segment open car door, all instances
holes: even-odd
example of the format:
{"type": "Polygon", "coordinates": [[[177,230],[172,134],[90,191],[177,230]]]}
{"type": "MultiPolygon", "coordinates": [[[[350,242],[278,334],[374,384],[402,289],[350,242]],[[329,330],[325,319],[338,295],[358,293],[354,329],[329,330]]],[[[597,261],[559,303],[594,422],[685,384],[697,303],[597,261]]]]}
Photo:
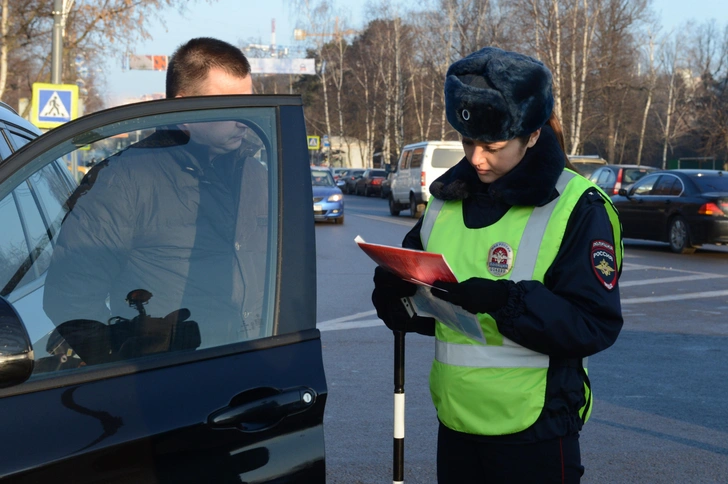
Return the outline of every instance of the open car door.
{"type": "MultiPolygon", "coordinates": [[[[14,310],[32,345],[32,375],[21,382],[3,370],[12,356],[0,351],[0,413],[5,416],[0,444],[0,477],[12,482],[137,483],[178,482],[325,482],[323,415],[327,393],[316,314],[315,243],[308,155],[302,104],[298,96],[209,96],[137,103],[88,115],[42,135],[0,164],[0,295],[14,310]],[[67,168],[97,160],[78,185],[67,168]]],[[[18,346],[18,332],[11,332],[9,319],[0,320],[0,348],[18,346]]]]}

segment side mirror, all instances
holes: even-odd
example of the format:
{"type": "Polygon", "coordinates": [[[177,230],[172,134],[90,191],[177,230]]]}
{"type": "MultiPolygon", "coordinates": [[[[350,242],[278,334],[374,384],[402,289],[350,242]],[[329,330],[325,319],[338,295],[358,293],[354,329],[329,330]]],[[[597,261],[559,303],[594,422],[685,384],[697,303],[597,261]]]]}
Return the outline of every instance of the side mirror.
{"type": "Polygon", "coordinates": [[[0,388],[5,388],[24,383],[31,375],[34,368],[34,356],[31,341],[26,329],[20,317],[11,304],[0,296],[0,388]]]}
{"type": "Polygon", "coordinates": [[[387,174],[396,172],[397,166],[396,164],[385,164],[385,168],[384,166],[385,171],[387,174]]]}
{"type": "Polygon", "coordinates": [[[618,195],[625,197],[629,197],[627,189],[623,188],[620,188],[618,191],[618,195]]]}

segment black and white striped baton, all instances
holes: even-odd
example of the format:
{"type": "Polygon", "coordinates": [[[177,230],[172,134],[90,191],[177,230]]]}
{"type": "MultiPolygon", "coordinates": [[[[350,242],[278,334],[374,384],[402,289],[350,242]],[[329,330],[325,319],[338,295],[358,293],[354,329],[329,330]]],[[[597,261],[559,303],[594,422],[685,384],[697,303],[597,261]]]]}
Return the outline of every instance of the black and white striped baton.
{"type": "Polygon", "coordinates": [[[394,331],[394,424],[393,447],[393,484],[400,484],[404,482],[404,461],[405,401],[404,383],[405,379],[405,332],[399,331],[394,331]]]}

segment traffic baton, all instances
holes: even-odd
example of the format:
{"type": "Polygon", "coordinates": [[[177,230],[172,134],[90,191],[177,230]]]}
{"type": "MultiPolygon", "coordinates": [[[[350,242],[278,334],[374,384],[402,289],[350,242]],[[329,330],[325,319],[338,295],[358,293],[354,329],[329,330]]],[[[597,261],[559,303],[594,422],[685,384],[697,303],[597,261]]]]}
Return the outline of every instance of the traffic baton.
{"type": "Polygon", "coordinates": [[[405,376],[405,332],[401,331],[394,331],[394,421],[393,444],[393,484],[402,484],[404,481],[404,464],[405,400],[404,384],[405,376]]]}

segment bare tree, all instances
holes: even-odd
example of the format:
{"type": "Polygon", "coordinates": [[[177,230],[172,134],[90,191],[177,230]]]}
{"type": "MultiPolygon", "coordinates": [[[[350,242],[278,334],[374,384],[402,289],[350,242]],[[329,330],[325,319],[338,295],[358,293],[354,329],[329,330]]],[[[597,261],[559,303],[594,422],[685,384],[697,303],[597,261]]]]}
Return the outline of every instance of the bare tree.
{"type": "MultiPolygon", "coordinates": [[[[72,61],[75,56],[80,54],[90,63],[100,63],[111,55],[124,53],[139,40],[152,38],[148,29],[153,19],[164,23],[164,9],[173,8],[183,11],[188,2],[180,0],[76,0],[70,3],[65,25],[64,50],[64,82],[75,81],[77,76],[72,61]]],[[[7,102],[17,101],[19,97],[29,95],[32,83],[46,80],[50,77],[51,41],[53,25],[52,1],[2,0],[2,16],[0,20],[0,31],[2,46],[0,50],[0,93],[7,102]],[[14,79],[3,78],[2,72],[11,72],[8,68],[11,63],[14,67],[13,72],[14,79]],[[22,83],[14,81],[21,78],[28,81],[22,83]]]]}

